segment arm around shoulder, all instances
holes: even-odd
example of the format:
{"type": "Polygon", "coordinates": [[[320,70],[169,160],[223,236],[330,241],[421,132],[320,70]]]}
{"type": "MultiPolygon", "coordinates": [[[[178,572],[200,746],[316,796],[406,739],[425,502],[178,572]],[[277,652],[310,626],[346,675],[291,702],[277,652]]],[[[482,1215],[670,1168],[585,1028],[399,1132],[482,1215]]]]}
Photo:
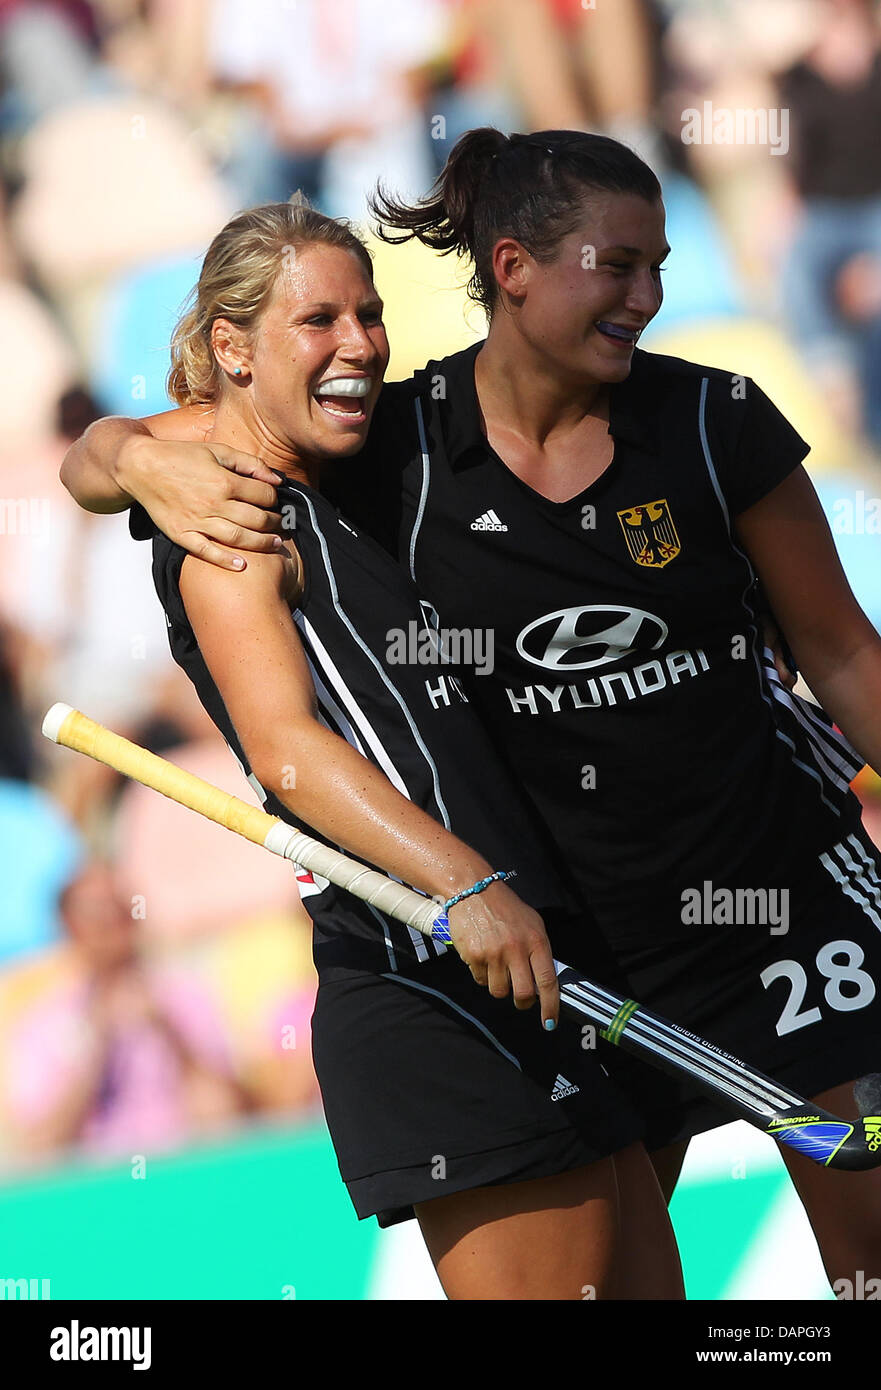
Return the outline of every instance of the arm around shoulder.
{"type": "Polygon", "coordinates": [[[95,422],[68,449],[60,470],[60,480],[81,507],[95,513],[116,513],[126,510],[134,500],[122,482],[123,462],[127,451],[138,438],[153,437],[145,421],[123,417],[108,417],[95,422]]]}

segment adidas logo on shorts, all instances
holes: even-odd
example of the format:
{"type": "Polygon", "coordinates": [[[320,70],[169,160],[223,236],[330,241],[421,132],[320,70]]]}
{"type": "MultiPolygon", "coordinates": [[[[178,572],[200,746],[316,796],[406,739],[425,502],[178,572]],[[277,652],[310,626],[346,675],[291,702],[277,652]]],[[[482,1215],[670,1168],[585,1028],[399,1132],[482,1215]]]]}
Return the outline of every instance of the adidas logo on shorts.
{"type": "Polygon", "coordinates": [[[507,525],[503,524],[498,516],[492,508],[471,522],[470,529],[477,531],[508,531],[507,525]]]}
{"type": "Polygon", "coordinates": [[[580,1088],[575,1085],[558,1073],[551,1096],[551,1100],[555,1102],[562,1099],[566,1098],[579,1092],[580,1088]]]}

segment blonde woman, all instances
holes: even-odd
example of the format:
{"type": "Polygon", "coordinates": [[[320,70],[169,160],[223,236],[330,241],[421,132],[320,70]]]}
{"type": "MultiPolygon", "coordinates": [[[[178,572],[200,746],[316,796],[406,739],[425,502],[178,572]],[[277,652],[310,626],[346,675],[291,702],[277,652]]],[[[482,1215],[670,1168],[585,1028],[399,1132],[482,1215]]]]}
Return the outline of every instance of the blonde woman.
{"type": "Polygon", "coordinates": [[[304,900],[313,920],[319,987],[313,1026],[314,1061],[340,1169],[360,1218],[376,1214],[382,1226],[415,1215],[449,1298],[677,1298],[683,1295],[675,1243],[634,1110],[573,1029],[560,1026],[554,954],[612,982],[617,976],[587,912],[577,906],[542,853],[542,835],[476,719],[452,669],[439,662],[430,610],[393,557],[338,513],[320,490],[337,465],[362,449],[386,368],[388,345],[369,255],[352,231],[302,205],[257,208],[230,221],[208,249],[193,300],[173,339],[170,393],[186,410],[147,422],[160,435],[190,424],[231,468],[251,470],[250,485],[277,484],[286,537],[273,553],[254,555],[239,574],[188,553],[136,513],[134,530],[153,535],[154,579],[169,622],[171,649],[270,811],[448,904],[454,951],[425,939],[322,881],[304,900]],[[399,656],[414,633],[419,656],[399,656]]]}

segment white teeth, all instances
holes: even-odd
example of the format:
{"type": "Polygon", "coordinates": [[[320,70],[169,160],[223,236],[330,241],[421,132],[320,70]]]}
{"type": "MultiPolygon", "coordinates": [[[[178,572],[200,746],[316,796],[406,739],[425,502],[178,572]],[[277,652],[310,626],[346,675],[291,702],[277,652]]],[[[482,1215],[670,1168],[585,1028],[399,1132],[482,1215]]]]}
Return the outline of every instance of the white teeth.
{"type": "Polygon", "coordinates": [[[322,404],[322,408],[325,413],[341,420],[344,420],[350,423],[354,420],[361,420],[366,418],[365,414],[363,410],[352,412],[338,410],[326,404],[322,404]]]}
{"type": "Polygon", "coordinates": [[[314,394],[318,396],[363,397],[369,394],[372,384],[372,379],[368,377],[352,378],[340,377],[326,380],[321,383],[314,394]]]}

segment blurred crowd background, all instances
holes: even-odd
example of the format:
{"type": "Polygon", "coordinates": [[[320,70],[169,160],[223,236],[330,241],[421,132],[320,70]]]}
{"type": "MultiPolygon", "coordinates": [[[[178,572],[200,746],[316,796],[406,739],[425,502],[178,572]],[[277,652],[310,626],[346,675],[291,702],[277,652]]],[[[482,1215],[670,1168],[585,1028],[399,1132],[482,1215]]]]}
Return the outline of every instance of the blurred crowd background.
{"type": "MultiPolygon", "coordinates": [[[[111,1160],[178,1148],[251,1124],[297,1126],[321,1114],[308,1037],[314,990],[307,917],[292,867],[39,735],[44,710],[61,699],[217,784],[247,798],[251,791],[170,655],[145,548],[130,541],[125,518],[82,514],[57,480],[64,449],[97,416],[162,410],[169,334],[209,241],[235,210],[303,190],[320,209],[367,228],[365,198],[377,179],[415,195],[426,192],[460,133],[474,126],[601,130],[634,145],[655,168],[665,188],[671,247],[664,308],[641,345],[753,375],[814,447],[809,462],[855,590],[881,627],[881,36],[874,0],[234,0],[0,0],[0,437],[0,1168],[11,1174],[74,1155],[111,1160]],[[724,139],[726,111],[786,112],[776,140],[724,139]]],[[[387,301],[393,378],[483,335],[480,313],[463,296],[465,272],[421,249],[374,244],[379,289],[387,301]]],[[[870,829],[881,825],[875,778],[859,779],[870,829]]]]}

